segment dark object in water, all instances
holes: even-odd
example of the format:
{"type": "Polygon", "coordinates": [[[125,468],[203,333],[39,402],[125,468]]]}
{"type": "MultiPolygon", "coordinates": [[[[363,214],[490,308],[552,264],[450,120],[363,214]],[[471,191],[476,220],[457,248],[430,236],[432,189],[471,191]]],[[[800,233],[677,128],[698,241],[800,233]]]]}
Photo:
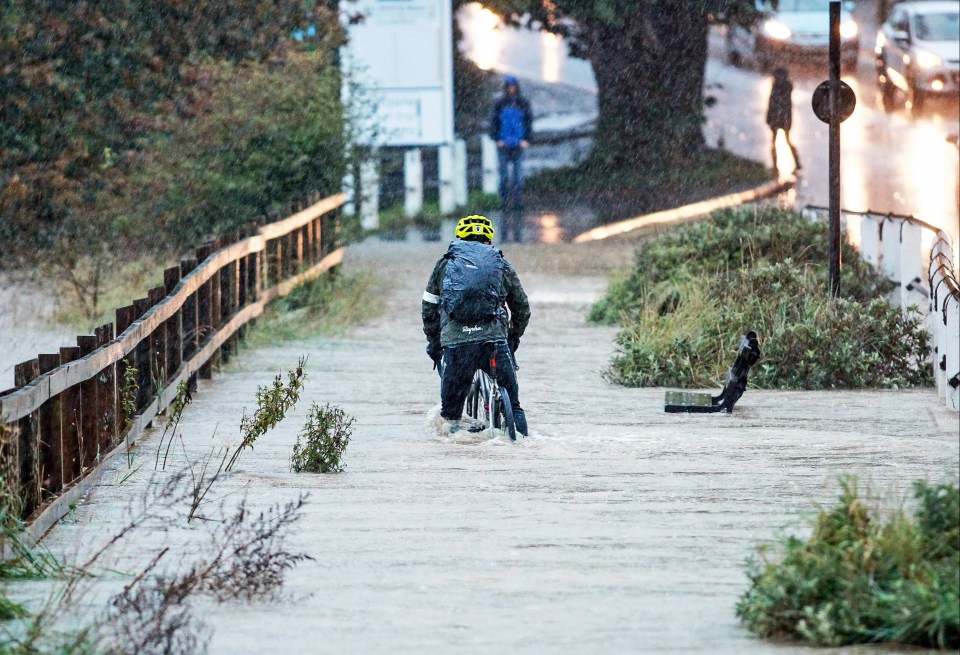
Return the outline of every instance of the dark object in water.
{"type": "Polygon", "coordinates": [[[720,394],[716,396],[704,393],[668,391],[665,398],[665,411],[669,413],[713,413],[723,411],[731,413],[735,404],[746,390],[749,370],[761,357],[757,335],[754,331],[749,331],[741,340],[736,360],[726,373],[724,386],[720,394]]]}

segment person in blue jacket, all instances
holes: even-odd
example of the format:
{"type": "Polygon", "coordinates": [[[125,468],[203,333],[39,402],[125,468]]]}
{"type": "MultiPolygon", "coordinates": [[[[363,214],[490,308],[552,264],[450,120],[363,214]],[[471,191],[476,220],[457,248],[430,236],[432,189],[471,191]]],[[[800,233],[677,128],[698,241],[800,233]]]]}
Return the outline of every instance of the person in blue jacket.
{"type": "MultiPolygon", "coordinates": [[[[499,187],[502,209],[520,213],[522,209],[523,167],[524,152],[528,148],[532,130],[532,114],[529,101],[521,95],[518,80],[513,76],[508,76],[504,79],[503,94],[495,102],[491,113],[489,135],[496,143],[498,149],[499,169],[499,187]]],[[[508,220],[505,236],[508,240],[511,226],[515,241],[519,239],[519,225],[508,220]]]]}

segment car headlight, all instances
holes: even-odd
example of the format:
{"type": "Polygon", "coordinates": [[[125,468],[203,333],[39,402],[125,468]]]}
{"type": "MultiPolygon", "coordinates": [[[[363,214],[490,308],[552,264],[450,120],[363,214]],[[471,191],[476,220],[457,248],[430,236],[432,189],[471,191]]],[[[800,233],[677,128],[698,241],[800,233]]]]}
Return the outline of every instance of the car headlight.
{"type": "Polygon", "coordinates": [[[776,40],[784,40],[788,39],[792,36],[792,32],[788,26],[776,19],[768,19],[763,25],[763,31],[767,36],[776,40]]]}
{"type": "Polygon", "coordinates": [[[843,39],[851,39],[856,37],[858,33],[858,26],[855,21],[849,19],[848,21],[842,22],[840,26],[840,34],[843,39]]]}
{"type": "Polygon", "coordinates": [[[930,68],[940,66],[943,64],[942,58],[935,54],[924,50],[915,50],[913,60],[919,68],[930,68]]]}

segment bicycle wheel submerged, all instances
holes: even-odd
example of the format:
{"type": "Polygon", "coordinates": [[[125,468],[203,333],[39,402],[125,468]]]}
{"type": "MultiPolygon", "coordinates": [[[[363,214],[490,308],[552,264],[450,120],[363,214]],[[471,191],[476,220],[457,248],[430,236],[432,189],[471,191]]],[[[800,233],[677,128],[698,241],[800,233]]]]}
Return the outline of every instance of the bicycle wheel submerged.
{"type": "Polygon", "coordinates": [[[496,400],[493,410],[493,427],[506,432],[512,441],[516,441],[516,429],[512,407],[511,400],[507,391],[501,386],[499,389],[499,395],[496,400]]]}

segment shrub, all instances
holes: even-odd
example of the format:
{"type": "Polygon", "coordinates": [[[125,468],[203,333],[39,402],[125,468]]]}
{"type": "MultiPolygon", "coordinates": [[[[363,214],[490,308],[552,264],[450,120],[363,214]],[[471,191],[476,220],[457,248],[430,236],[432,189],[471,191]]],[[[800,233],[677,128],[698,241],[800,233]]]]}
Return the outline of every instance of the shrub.
{"type": "Polygon", "coordinates": [[[340,97],[340,73],[325,54],[319,53],[292,53],[287,61],[270,66],[246,66],[228,63],[210,63],[199,73],[211,90],[209,99],[196,117],[179,119],[168,133],[155,136],[146,143],[139,170],[128,187],[129,205],[142,208],[131,217],[131,229],[143,235],[148,243],[157,241],[145,238],[160,233],[171,234],[176,246],[191,246],[209,234],[226,234],[247,224],[258,215],[282,209],[288,203],[315,189],[326,195],[340,190],[344,172],[344,120],[340,97]]]}
{"type": "Polygon", "coordinates": [[[784,636],[819,645],[837,645],[872,642],[895,642],[941,648],[960,647],[960,494],[955,483],[933,485],[921,480],[914,484],[917,507],[912,517],[900,510],[882,524],[860,496],[855,478],[842,478],[839,503],[831,509],[822,509],[811,523],[812,534],[806,541],[791,535],[779,541],[777,557],[770,558],[764,546],[746,563],[750,587],[737,603],[736,613],[751,631],[763,637],[784,636]]]}
{"type": "Polygon", "coordinates": [[[621,352],[613,360],[607,375],[612,381],[629,386],[707,387],[721,380],[742,334],[750,328],[760,334],[763,357],[751,374],[751,382],[762,388],[805,389],[920,386],[931,384],[931,374],[925,362],[930,350],[929,338],[919,315],[907,315],[880,298],[867,302],[844,298],[831,299],[817,270],[788,260],[783,263],[759,266],[706,279],[695,277],[683,268],[674,277],[646,289],[630,324],[617,336],[621,352]]]}
{"type": "MultiPolygon", "coordinates": [[[[687,275],[709,277],[747,266],[779,263],[789,258],[797,263],[814,265],[818,278],[827,280],[828,228],[826,224],[807,220],[799,212],[770,208],[735,208],[714,212],[709,221],[682,226],[647,242],[641,247],[628,277],[611,285],[607,295],[592,307],[590,319],[607,325],[631,320],[644,304],[647,290],[663,282],[669,281],[682,272],[687,275]]],[[[854,248],[843,239],[842,244],[843,278],[840,291],[844,298],[871,300],[892,289],[892,283],[875,273],[862,261],[854,248]]]]}
{"type": "Polygon", "coordinates": [[[294,472],[326,473],[331,472],[341,472],[344,468],[341,463],[342,457],[351,437],[354,418],[348,417],[342,409],[328,404],[322,407],[314,403],[311,407],[307,421],[300,433],[294,446],[291,462],[291,467],[294,472]]]}

